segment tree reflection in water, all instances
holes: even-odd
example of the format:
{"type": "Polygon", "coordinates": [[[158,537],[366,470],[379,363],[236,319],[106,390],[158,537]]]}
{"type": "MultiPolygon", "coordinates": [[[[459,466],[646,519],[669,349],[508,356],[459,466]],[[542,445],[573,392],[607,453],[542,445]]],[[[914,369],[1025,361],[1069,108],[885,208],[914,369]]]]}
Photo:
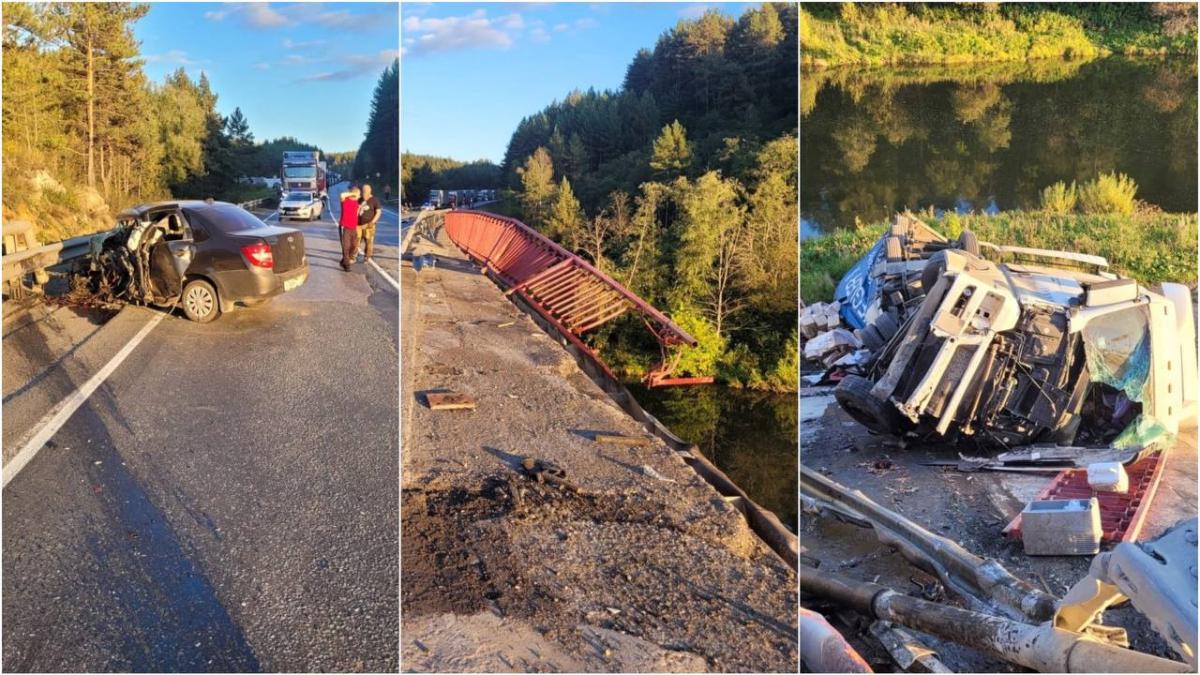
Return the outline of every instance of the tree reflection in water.
{"type": "Polygon", "coordinates": [[[1140,198],[1172,213],[1197,210],[1196,176],[1197,65],[1193,59],[1138,60],[1115,57],[1088,62],[1066,61],[879,69],[846,68],[804,71],[801,84],[801,213],[805,221],[827,228],[887,220],[896,210],[933,206],[940,209],[1037,208],[1039,191],[1057,181],[1082,183],[1108,171],[1124,172],[1138,182],[1140,198]]]}

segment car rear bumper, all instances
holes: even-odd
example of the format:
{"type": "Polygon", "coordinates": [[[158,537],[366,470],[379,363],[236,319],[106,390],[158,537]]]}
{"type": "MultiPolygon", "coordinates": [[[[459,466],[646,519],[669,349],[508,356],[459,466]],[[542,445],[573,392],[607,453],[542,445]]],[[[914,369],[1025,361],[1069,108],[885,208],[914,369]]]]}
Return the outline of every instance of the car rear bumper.
{"type": "Polygon", "coordinates": [[[306,282],[309,272],[308,264],[306,260],[298,267],[283,273],[276,273],[271,270],[257,269],[233,270],[213,273],[217,285],[223,312],[231,307],[234,303],[264,299],[298,288],[306,282]]]}

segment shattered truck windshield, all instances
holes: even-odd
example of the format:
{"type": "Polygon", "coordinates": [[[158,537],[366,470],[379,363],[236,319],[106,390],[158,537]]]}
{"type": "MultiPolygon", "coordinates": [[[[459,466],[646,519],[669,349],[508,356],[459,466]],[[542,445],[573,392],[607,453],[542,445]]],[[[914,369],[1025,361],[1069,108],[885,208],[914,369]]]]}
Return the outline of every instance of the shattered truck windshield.
{"type": "Polygon", "coordinates": [[[1165,433],[1165,426],[1151,415],[1153,390],[1149,310],[1145,304],[1101,315],[1089,321],[1081,331],[1090,381],[1094,384],[1092,399],[1094,418],[1099,427],[1118,434],[1111,444],[1115,447],[1145,447],[1165,433]]]}

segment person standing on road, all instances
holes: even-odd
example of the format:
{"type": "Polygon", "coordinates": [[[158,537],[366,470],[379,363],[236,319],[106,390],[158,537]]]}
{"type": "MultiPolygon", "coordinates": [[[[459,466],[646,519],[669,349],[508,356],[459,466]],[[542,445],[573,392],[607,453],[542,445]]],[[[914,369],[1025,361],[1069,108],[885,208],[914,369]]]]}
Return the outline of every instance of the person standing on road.
{"type": "Polygon", "coordinates": [[[357,230],[359,219],[359,198],[360,194],[358,188],[354,187],[340,195],[339,237],[342,250],[341,266],[348,273],[357,256],[357,230]]]}
{"type": "Polygon", "coordinates": [[[384,185],[384,202],[386,203],[391,201],[391,184],[389,183],[384,185]]]}
{"type": "Polygon", "coordinates": [[[382,207],[378,199],[373,196],[371,186],[364,183],[358,219],[358,242],[363,247],[364,264],[372,259],[373,251],[373,242],[377,223],[382,214],[382,207]]]}

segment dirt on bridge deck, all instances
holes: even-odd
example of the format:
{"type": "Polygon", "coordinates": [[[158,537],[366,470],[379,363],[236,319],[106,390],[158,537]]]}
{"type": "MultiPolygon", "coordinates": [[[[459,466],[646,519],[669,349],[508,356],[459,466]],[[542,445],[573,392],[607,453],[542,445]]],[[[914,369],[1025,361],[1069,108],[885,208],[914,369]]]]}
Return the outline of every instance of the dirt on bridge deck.
{"type": "Polygon", "coordinates": [[[596,443],[593,433],[650,436],[578,367],[573,357],[462,256],[443,234],[439,244],[419,241],[413,255],[433,254],[438,264],[418,270],[406,261],[402,268],[402,668],[407,671],[703,671],[796,672],[798,599],[796,574],[749,529],[743,517],[658,438],[643,447],[596,443]],[[520,467],[527,456],[565,469],[566,487],[530,479],[520,467]],[[474,410],[431,410],[424,394],[440,390],[468,394],[476,403],[474,410]]]}

